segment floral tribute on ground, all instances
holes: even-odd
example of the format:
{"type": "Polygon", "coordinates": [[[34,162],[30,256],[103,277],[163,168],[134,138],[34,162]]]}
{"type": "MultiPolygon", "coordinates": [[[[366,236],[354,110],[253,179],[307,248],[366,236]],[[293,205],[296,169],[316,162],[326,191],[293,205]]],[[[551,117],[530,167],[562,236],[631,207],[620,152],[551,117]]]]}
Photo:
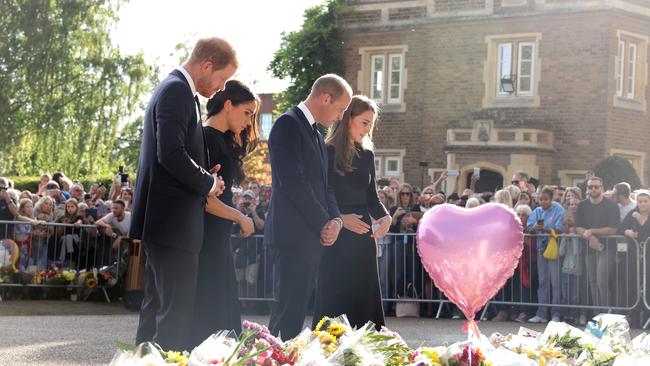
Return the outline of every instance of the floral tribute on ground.
{"type": "Polygon", "coordinates": [[[211,336],[191,351],[163,350],[153,343],[145,343],[135,346],[120,344],[110,366],[204,366],[211,365],[234,366],[254,365],[267,366],[381,366],[530,366],[633,366],[650,365],[650,337],[644,333],[631,340],[627,321],[623,315],[602,314],[597,316],[582,330],[560,322],[550,322],[543,334],[522,327],[517,334],[502,335],[496,332],[489,337],[482,335],[473,340],[432,347],[410,348],[398,334],[385,328],[378,332],[371,322],[359,329],[351,328],[345,316],[334,318],[324,317],[313,330],[305,329],[296,338],[284,341],[271,335],[267,327],[244,320],[242,334],[238,336],[232,332],[222,331],[211,336]]]}

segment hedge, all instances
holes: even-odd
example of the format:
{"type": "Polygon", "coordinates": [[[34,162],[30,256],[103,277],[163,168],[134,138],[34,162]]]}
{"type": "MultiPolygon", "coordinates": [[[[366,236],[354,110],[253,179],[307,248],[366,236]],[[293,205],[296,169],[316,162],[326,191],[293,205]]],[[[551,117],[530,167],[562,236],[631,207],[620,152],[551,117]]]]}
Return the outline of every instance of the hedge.
{"type": "MultiPolygon", "coordinates": [[[[22,191],[27,190],[33,193],[38,192],[38,185],[40,181],[40,176],[21,176],[19,177],[6,177],[14,182],[14,188],[22,191]]],[[[112,181],[112,177],[84,177],[78,181],[83,185],[86,192],[90,191],[90,185],[103,182],[106,187],[108,192],[110,190],[112,181]]]]}

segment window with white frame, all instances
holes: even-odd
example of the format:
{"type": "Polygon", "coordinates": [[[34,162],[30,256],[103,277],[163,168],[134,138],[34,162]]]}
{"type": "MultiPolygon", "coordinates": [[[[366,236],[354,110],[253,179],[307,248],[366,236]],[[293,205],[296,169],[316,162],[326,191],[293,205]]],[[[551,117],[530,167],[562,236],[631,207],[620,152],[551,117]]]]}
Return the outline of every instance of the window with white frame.
{"type": "Polygon", "coordinates": [[[402,79],[403,55],[395,53],[388,53],[386,54],[373,54],[371,57],[371,83],[370,87],[372,99],[380,103],[394,104],[402,102],[402,79]]]}
{"type": "Polygon", "coordinates": [[[384,175],[387,176],[400,176],[401,170],[401,158],[399,157],[385,157],[384,159],[385,163],[384,170],[384,175]]]}
{"type": "Polygon", "coordinates": [[[483,75],[484,93],[482,103],[482,108],[521,108],[540,107],[541,103],[539,92],[539,85],[542,78],[541,71],[541,61],[539,52],[542,33],[538,32],[499,34],[484,36],[487,47],[486,59],[484,60],[483,75]]]}
{"type": "Polygon", "coordinates": [[[262,113],[260,116],[260,138],[263,140],[268,140],[273,122],[272,113],[262,113]]]}
{"type": "Polygon", "coordinates": [[[628,43],[628,50],[627,59],[628,63],[627,72],[627,80],[626,97],[630,99],[634,99],[635,89],[636,67],[636,53],[637,47],[635,43],[628,43]]]}
{"type": "Polygon", "coordinates": [[[535,77],[534,71],[535,67],[534,63],[535,59],[535,43],[532,41],[500,41],[497,46],[498,53],[497,58],[496,82],[497,90],[496,92],[498,97],[515,96],[532,96],[535,77]]]}
{"type": "Polygon", "coordinates": [[[375,175],[381,177],[382,175],[381,166],[382,168],[382,158],[380,157],[375,156],[374,159],[375,171],[375,175]]]}
{"type": "Polygon", "coordinates": [[[615,83],[614,106],[618,107],[645,111],[647,106],[647,101],[645,95],[648,83],[648,69],[647,58],[649,38],[647,35],[633,33],[621,30],[617,30],[618,39],[614,66],[615,76],[615,83]]]}
{"type": "Polygon", "coordinates": [[[624,69],[625,41],[618,41],[618,57],[616,65],[616,95],[622,98],[623,94],[623,90],[624,80],[622,76],[624,69]]]}
{"type": "Polygon", "coordinates": [[[368,95],[376,102],[382,104],[391,105],[402,104],[404,91],[405,87],[404,48],[400,47],[393,48],[389,47],[380,47],[367,50],[362,47],[361,52],[367,63],[362,66],[362,71],[368,72],[367,84],[363,86],[363,90],[368,90],[368,95]]]}

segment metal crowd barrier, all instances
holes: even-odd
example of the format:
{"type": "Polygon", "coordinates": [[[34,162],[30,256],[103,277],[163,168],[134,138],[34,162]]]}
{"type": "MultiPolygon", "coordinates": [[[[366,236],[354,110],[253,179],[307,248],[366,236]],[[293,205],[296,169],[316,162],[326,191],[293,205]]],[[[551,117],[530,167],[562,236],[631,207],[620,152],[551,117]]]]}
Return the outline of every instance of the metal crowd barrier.
{"type": "MultiPolygon", "coordinates": [[[[481,318],[489,311],[495,313],[502,310],[512,314],[526,313],[528,317],[533,317],[539,307],[546,308],[545,318],[549,319],[554,315],[574,319],[586,311],[637,313],[645,307],[650,311],[650,297],[646,292],[649,259],[647,248],[636,241],[622,236],[610,236],[601,238],[604,246],[601,250],[590,249],[586,240],[577,235],[561,235],[557,237],[558,246],[569,252],[555,260],[551,261],[544,259],[542,253],[537,251],[536,243],[548,240],[548,235],[525,235],[525,251],[513,277],[509,279],[503,288],[484,308],[481,318]],[[549,292],[540,289],[540,270],[544,271],[542,284],[549,292]],[[567,254],[573,259],[567,263],[567,254]]],[[[382,298],[386,312],[393,313],[399,303],[419,303],[424,315],[439,317],[445,312],[450,316],[456,313],[454,307],[434,285],[423,268],[416,247],[415,233],[401,234],[392,233],[377,241],[377,256],[382,298]]],[[[237,278],[240,285],[240,299],[246,301],[273,301],[272,265],[268,251],[262,244],[262,235],[244,239],[233,235],[231,243],[233,248],[237,278]]]]}
{"type": "MultiPolygon", "coordinates": [[[[642,298],[643,304],[646,310],[650,311],[650,295],[648,289],[650,285],[650,247],[650,237],[644,242],[642,244],[642,260],[643,264],[642,279],[643,286],[642,287],[642,298]]],[[[643,325],[643,329],[647,329],[650,324],[650,316],[643,325]]]]}
{"type": "Polygon", "coordinates": [[[111,302],[106,289],[115,285],[121,276],[124,268],[121,262],[128,244],[127,240],[122,242],[119,249],[112,249],[114,239],[103,234],[96,225],[80,225],[56,223],[34,224],[22,221],[0,221],[0,286],[0,296],[10,288],[30,288],[99,289],[107,302],[111,302]],[[18,252],[18,261],[14,260],[18,252]]]}

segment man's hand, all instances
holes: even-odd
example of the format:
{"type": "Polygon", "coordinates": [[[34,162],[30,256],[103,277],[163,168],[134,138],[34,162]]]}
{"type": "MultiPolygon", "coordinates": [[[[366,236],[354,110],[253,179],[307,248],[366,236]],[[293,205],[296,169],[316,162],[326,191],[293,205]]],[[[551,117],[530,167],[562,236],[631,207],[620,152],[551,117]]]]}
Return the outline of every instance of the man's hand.
{"type": "Polygon", "coordinates": [[[113,234],[112,226],[111,228],[110,226],[108,227],[103,228],[105,229],[105,234],[108,236],[112,236],[113,234]]]}
{"type": "Polygon", "coordinates": [[[250,236],[254,233],[255,229],[254,224],[252,219],[248,217],[243,217],[238,223],[240,227],[240,235],[245,238],[250,236]]]}
{"type": "Polygon", "coordinates": [[[341,227],[340,223],[334,220],[329,220],[321,230],[321,244],[325,246],[329,246],[333,245],[337,238],[339,234],[341,227]]]}
{"type": "Polygon", "coordinates": [[[589,241],[589,246],[590,248],[595,250],[600,251],[603,249],[603,245],[596,236],[590,236],[589,241]]]}
{"type": "Polygon", "coordinates": [[[585,239],[590,239],[592,237],[592,233],[591,230],[588,229],[584,231],[582,235],[585,239]]]}
{"type": "Polygon", "coordinates": [[[121,240],[125,237],[119,235],[113,243],[112,248],[115,250],[119,250],[119,249],[121,245],[121,240]]]}
{"type": "Polygon", "coordinates": [[[342,217],[343,223],[343,227],[350,231],[351,231],[357,234],[366,234],[370,230],[370,226],[362,220],[361,221],[362,215],[354,214],[343,214],[342,217]]]}
{"type": "Polygon", "coordinates": [[[374,238],[381,238],[386,235],[386,234],[389,230],[391,225],[391,220],[390,216],[386,216],[382,218],[378,220],[377,220],[375,224],[379,226],[378,227],[377,231],[372,234],[373,239],[374,238]]]}

